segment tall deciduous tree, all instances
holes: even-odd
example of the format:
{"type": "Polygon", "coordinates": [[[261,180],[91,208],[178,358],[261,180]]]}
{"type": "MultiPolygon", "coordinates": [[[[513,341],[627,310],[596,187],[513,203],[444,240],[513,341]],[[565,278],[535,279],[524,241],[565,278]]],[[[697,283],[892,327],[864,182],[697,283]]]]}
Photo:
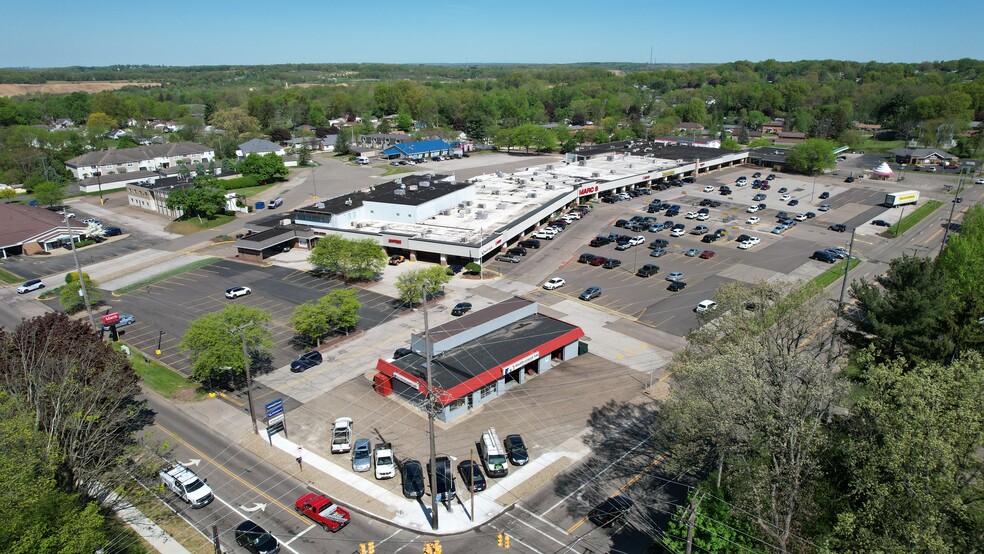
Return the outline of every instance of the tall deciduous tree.
{"type": "Polygon", "coordinates": [[[50,181],[44,181],[33,186],[33,192],[38,203],[49,206],[59,204],[65,197],[64,189],[66,184],[50,181]]]}
{"type": "Polygon", "coordinates": [[[436,295],[452,277],[445,269],[439,266],[433,266],[407,271],[400,275],[397,279],[396,287],[400,294],[400,298],[407,304],[414,305],[420,302],[425,292],[430,296],[436,295]]]}
{"type": "Polygon", "coordinates": [[[381,274],[386,262],[386,255],[384,250],[372,239],[351,240],[335,235],[328,235],[319,239],[308,258],[314,268],[325,273],[336,275],[346,279],[358,280],[375,279],[381,274]]]}
{"type": "Polygon", "coordinates": [[[44,438],[45,456],[58,466],[57,481],[61,490],[74,491],[84,484],[94,482],[116,467],[125,448],[133,442],[133,433],[144,424],[135,418],[140,406],[134,399],[139,392],[136,375],[126,358],[98,338],[86,322],[72,319],[62,313],[51,313],[22,322],[11,335],[0,331],[0,389],[8,394],[26,411],[44,438]]]}
{"type": "Polygon", "coordinates": [[[347,288],[336,288],[315,302],[304,303],[298,306],[293,313],[290,321],[291,325],[297,333],[319,344],[321,339],[327,335],[342,330],[346,333],[357,325],[360,319],[359,312],[361,306],[355,290],[347,288]]]}
{"type": "Polygon", "coordinates": [[[945,331],[952,345],[950,357],[954,357],[960,352],[969,349],[984,351],[984,286],[981,282],[981,278],[984,273],[984,207],[976,205],[967,212],[962,221],[961,232],[951,235],[937,262],[943,277],[943,303],[946,307],[945,331]]]}
{"type": "Polygon", "coordinates": [[[788,154],[787,161],[789,167],[799,172],[807,174],[813,174],[836,166],[836,157],[833,151],[838,147],[835,143],[826,139],[811,138],[793,147],[788,154]]]}
{"type": "Polygon", "coordinates": [[[214,113],[211,118],[211,125],[217,128],[225,131],[236,137],[238,137],[247,132],[254,132],[260,129],[260,123],[256,118],[251,116],[242,108],[228,108],[214,113]]]}
{"type": "Polygon", "coordinates": [[[210,219],[225,210],[225,191],[214,186],[195,186],[176,188],[171,191],[165,202],[166,208],[174,210],[182,210],[183,217],[196,216],[201,222],[203,218],[210,219]]]}
{"type": "Polygon", "coordinates": [[[191,322],[178,347],[189,353],[192,369],[192,377],[200,382],[236,379],[245,373],[245,360],[243,354],[241,333],[245,333],[246,349],[251,357],[268,356],[273,345],[268,327],[271,318],[270,314],[260,309],[241,305],[230,305],[220,311],[203,316],[191,322]]]}

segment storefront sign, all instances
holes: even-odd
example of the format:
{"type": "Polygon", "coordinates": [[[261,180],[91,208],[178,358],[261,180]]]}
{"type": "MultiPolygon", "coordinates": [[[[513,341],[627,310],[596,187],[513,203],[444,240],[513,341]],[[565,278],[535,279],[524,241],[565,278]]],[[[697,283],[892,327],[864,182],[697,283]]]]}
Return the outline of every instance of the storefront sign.
{"type": "Polygon", "coordinates": [[[642,177],[641,180],[645,181],[650,179],[651,177],[650,175],[646,175],[642,177]]]}
{"type": "Polygon", "coordinates": [[[502,375],[505,376],[510,372],[516,369],[524,366],[528,363],[533,361],[539,359],[540,355],[538,351],[535,351],[530,354],[519,360],[502,368],[502,375]]]}
{"type": "Polygon", "coordinates": [[[480,251],[483,256],[494,249],[502,244],[502,240],[503,239],[499,238],[494,241],[483,246],[480,251]]]}
{"type": "Polygon", "coordinates": [[[661,176],[665,177],[674,175],[675,174],[675,170],[669,170],[671,171],[666,171],[661,174],[661,176]]]}
{"type": "Polygon", "coordinates": [[[388,243],[395,244],[402,244],[403,241],[400,239],[389,238],[388,241],[388,243]]]}
{"type": "Polygon", "coordinates": [[[600,187],[596,185],[597,186],[586,187],[579,190],[579,195],[593,194],[594,193],[598,192],[600,187]]]}

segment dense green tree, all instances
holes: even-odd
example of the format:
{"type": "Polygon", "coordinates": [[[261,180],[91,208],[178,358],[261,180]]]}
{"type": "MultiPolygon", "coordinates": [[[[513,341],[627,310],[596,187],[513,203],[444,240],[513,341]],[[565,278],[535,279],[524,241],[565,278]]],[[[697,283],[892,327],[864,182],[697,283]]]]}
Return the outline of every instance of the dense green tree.
{"type": "Polygon", "coordinates": [[[285,143],[293,138],[292,134],[288,129],[282,128],[273,128],[270,133],[271,141],[278,143],[285,143]]]}
{"type": "Polygon", "coordinates": [[[247,132],[254,132],[260,129],[260,122],[254,117],[250,115],[243,108],[228,108],[216,112],[211,119],[211,125],[229,133],[236,138],[247,132]]]}
{"type": "Polygon", "coordinates": [[[312,266],[318,271],[352,280],[362,280],[377,279],[382,272],[387,260],[385,251],[372,239],[362,239],[352,240],[343,238],[337,235],[328,235],[319,239],[308,258],[312,266]]]}
{"type": "MultiPolygon", "coordinates": [[[[76,313],[85,309],[85,303],[84,298],[81,293],[81,285],[77,279],[67,280],[66,284],[59,289],[58,294],[59,302],[64,310],[68,313],[76,313]]],[[[97,284],[91,280],[88,274],[83,273],[84,282],[87,295],[89,299],[90,305],[95,306],[102,300],[103,294],[98,288],[97,284]]],[[[75,276],[77,272],[71,272],[66,276],[75,276]]]]}
{"type": "Polygon", "coordinates": [[[980,480],[984,467],[980,454],[984,444],[984,360],[974,351],[947,365],[927,361],[911,366],[901,359],[882,365],[862,356],[864,394],[858,396],[855,404],[839,426],[830,470],[837,478],[841,494],[835,505],[835,528],[828,548],[840,552],[970,552],[979,547],[984,531],[984,483],[980,480]]]}
{"type": "Polygon", "coordinates": [[[200,222],[204,219],[211,219],[225,211],[226,200],[224,190],[215,186],[208,186],[195,185],[172,189],[165,201],[166,208],[173,210],[179,210],[184,214],[180,217],[186,218],[194,216],[198,218],[200,222]]]}
{"type": "Polygon", "coordinates": [[[795,171],[810,175],[836,167],[836,157],[833,151],[838,147],[834,142],[824,139],[810,138],[790,149],[787,159],[788,166],[795,171]]]}
{"type": "Polygon", "coordinates": [[[237,168],[240,173],[244,175],[256,177],[261,183],[266,182],[289,175],[289,171],[286,167],[282,158],[275,153],[271,152],[262,156],[256,153],[251,153],[238,163],[237,168]]]}
{"type": "Polygon", "coordinates": [[[246,350],[251,359],[268,357],[273,346],[269,325],[271,318],[270,314],[260,309],[238,304],[232,304],[220,311],[205,315],[190,322],[188,329],[177,346],[189,354],[192,370],[192,378],[202,383],[218,381],[222,382],[237,379],[245,374],[245,361],[242,341],[245,334],[246,350]]]}
{"type": "Polygon", "coordinates": [[[44,181],[33,186],[32,191],[38,203],[44,205],[50,206],[59,204],[65,199],[65,184],[48,181],[44,181]]]}
{"type": "Polygon", "coordinates": [[[430,296],[436,295],[452,277],[440,265],[406,271],[397,278],[396,287],[404,303],[412,306],[421,302],[425,292],[430,296]]]}
{"type": "Polygon", "coordinates": [[[713,483],[702,483],[700,487],[690,493],[687,505],[681,505],[673,518],[669,519],[667,531],[661,538],[661,545],[674,554],[683,554],[687,551],[686,547],[689,528],[690,507],[696,503],[697,509],[693,524],[694,530],[692,536],[692,552],[716,554],[725,554],[760,551],[764,542],[752,527],[743,520],[735,518],[727,501],[723,498],[724,492],[713,487],[713,483]]]}
{"type": "Polygon", "coordinates": [[[724,139],[721,143],[721,149],[726,150],[737,151],[742,149],[741,144],[734,138],[729,137],[724,139]]]}
{"type": "Polygon", "coordinates": [[[951,234],[945,247],[938,259],[939,272],[943,278],[941,304],[946,307],[944,326],[944,331],[952,345],[950,358],[970,348],[984,353],[984,287],[981,283],[981,277],[984,273],[984,207],[976,205],[964,215],[960,232],[951,234]]]}
{"type": "Polygon", "coordinates": [[[336,154],[341,156],[348,155],[351,145],[350,134],[346,131],[337,134],[334,146],[334,150],[336,154]]]}
{"type": "Polygon", "coordinates": [[[99,112],[94,113],[90,114],[86,121],[86,127],[91,137],[101,137],[117,127],[117,121],[105,113],[99,112]]]}
{"type": "Polygon", "coordinates": [[[320,340],[331,333],[343,330],[347,332],[358,324],[360,318],[359,313],[361,306],[355,290],[348,288],[336,288],[315,302],[310,302],[299,305],[294,311],[290,320],[291,327],[300,335],[320,345],[320,340]]]}

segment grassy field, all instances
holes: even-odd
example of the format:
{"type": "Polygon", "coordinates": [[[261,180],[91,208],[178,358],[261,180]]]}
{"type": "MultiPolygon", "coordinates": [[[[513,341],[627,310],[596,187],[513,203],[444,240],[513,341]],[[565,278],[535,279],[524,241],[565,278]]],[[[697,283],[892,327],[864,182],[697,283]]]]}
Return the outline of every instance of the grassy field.
{"type": "Polygon", "coordinates": [[[387,176],[406,173],[411,173],[416,170],[409,167],[403,166],[388,166],[383,166],[383,172],[381,176],[387,176]]]}
{"type": "Polygon", "coordinates": [[[208,265],[220,259],[213,257],[196,261],[160,274],[155,276],[118,289],[113,292],[113,296],[119,296],[180,274],[208,265]]]}
{"type": "MultiPolygon", "coordinates": [[[[203,396],[196,393],[197,385],[174,371],[157,363],[151,359],[145,358],[143,354],[130,346],[131,353],[129,360],[135,371],[140,378],[142,383],[159,394],[167,398],[180,397],[183,401],[203,396]]],[[[112,345],[115,350],[119,351],[123,343],[113,341],[112,345]]]]}
{"type": "Polygon", "coordinates": [[[274,185],[259,185],[252,187],[246,187],[233,190],[238,194],[242,195],[247,198],[250,198],[258,195],[270,189],[274,185]]]}
{"type": "Polygon", "coordinates": [[[873,152],[886,152],[890,149],[904,147],[906,142],[902,140],[892,141],[884,141],[876,140],[870,137],[865,137],[861,145],[857,149],[858,151],[873,152]]]}
{"type": "Polygon", "coordinates": [[[193,234],[202,230],[209,229],[223,225],[232,221],[236,218],[234,214],[221,214],[210,220],[206,219],[201,221],[196,217],[185,220],[175,221],[168,225],[165,229],[166,231],[184,235],[193,234]]]}
{"type": "Polygon", "coordinates": [[[18,283],[24,280],[23,279],[12,273],[4,269],[0,268],[0,281],[11,284],[18,283]]]}
{"type": "Polygon", "coordinates": [[[936,200],[930,200],[910,213],[906,215],[895,225],[888,230],[885,235],[895,239],[930,215],[944,203],[936,200]]]}

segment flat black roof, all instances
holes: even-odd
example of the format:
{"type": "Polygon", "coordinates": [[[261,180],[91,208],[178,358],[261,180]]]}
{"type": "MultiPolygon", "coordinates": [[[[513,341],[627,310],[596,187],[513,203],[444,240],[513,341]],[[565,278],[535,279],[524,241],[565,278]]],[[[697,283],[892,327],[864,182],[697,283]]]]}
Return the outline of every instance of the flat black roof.
{"type": "Polygon", "coordinates": [[[318,202],[318,203],[297,209],[296,212],[325,213],[336,215],[358,208],[368,201],[375,202],[416,206],[443,196],[471,184],[462,182],[446,181],[450,175],[412,174],[401,177],[397,180],[386,182],[372,187],[318,202]]]}
{"type": "Polygon", "coordinates": [[[749,158],[754,159],[772,162],[785,162],[789,154],[789,150],[775,147],[757,147],[749,151],[749,158]]]}
{"type": "MultiPolygon", "coordinates": [[[[446,391],[490,370],[565,334],[577,329],[576,326],[539,314],[534,314],[447,351],[431,359],[432,379],[435,385],[446,391]]],[[[422,377],[426,375],[426,359],[415,353],[391,362],[398,368],[409,374],[422,377]]],[[[550,353],[541,353],[542,358],[550,353]]]]}
{"type": "MultiPolygon", "coordinates": [[[[654,142],[634,140],[630,141],[622,141],[584,147],[575,151],[576,155],[590,157],[606,154],[621,153],[628,153],[636,156],[675,160],[679,159],[689,163],[698,159],[703,160],[710,160],[718,157],[725,153],[730,153],[713,148],[683,145],[668,145],[664,146],[662,142],[654,142]]],[[[689,137],[679,137],[679,140],[690,140],[689,137]]]]}

